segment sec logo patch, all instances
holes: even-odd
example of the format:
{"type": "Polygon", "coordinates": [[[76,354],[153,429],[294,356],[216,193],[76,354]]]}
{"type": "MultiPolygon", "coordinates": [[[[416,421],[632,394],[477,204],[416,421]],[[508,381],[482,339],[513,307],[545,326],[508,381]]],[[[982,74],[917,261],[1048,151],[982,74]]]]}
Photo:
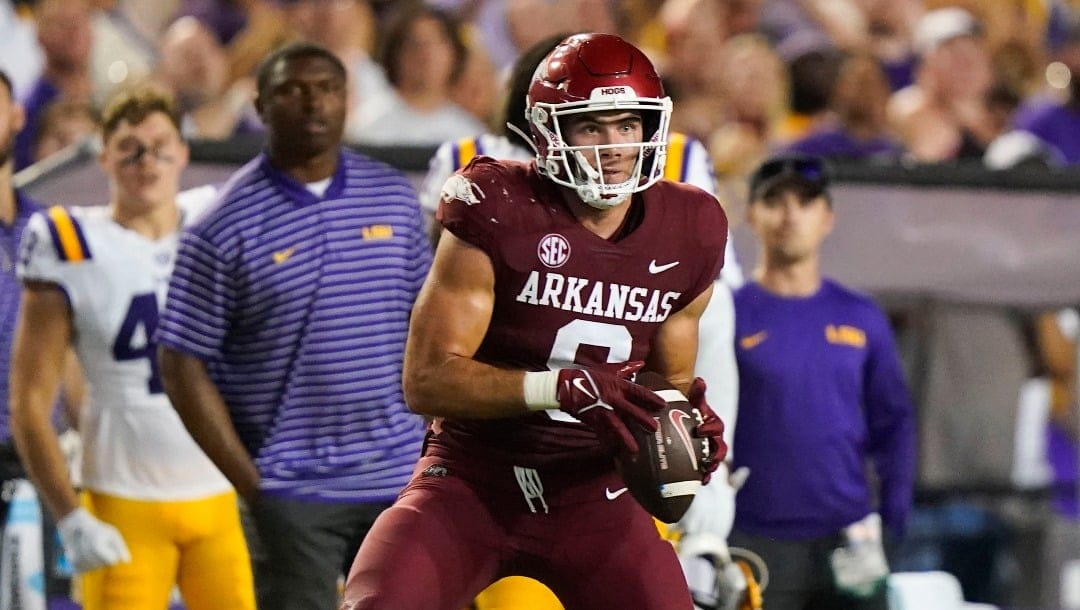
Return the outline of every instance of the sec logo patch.
{"type": "Polygon", "coordinates": [[[571,251],[569,242],[562,236],[558,234],[549,234],[542,237],[538,244],[537,251],[538,257],[541,263],[550,268],[558,268],[565,264],[569,259],[571,251]]]}

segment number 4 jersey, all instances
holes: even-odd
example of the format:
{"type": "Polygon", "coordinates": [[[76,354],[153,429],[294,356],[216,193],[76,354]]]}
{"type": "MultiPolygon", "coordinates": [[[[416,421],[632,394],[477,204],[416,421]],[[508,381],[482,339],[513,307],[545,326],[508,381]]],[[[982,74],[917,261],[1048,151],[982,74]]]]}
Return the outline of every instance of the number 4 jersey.
{"type": "MultiPolygon", "coordinates": [[[[495,276],[494,305],[488,330],[474,358],[495,366],[536,371],[647,359],[653,340],[661,325],[712,285],[722,267],[728,221],[716,198],[698,188],[664,180],[635,196],[629,216],[638,225],[616,242],[603,239],[580,224],[564,201],[558,187],[538,175],[532,165],[480,157],[447,181],[437,217],[453,235],[483,250],[491,260],[495,276]]],[[[553,410],[511,419],[435,421],[431,444],[509,460],[518,465],[534,467],[557,461],[600,456],[600,446],[594,432],[561,411],[553,410]]]]}
{"type": "MultiPolygon", "coordinates": [[[[32,216],[23,239],[18,272],[22,279],[55,284],[65,293],[72,313],[75,347],[90,389],[90,398],[81,415],[80,428],[84,443],[82,483],[86,489],[129,499],[169,501],[198,498],[222,493],[232,488],[190,436],[163,391],[152,340],[177,249],[178,233],[154,241],[114,222],[107,207],[76,207],[69,210],[57,206],[32,216]]],[[[181,204],[182,218],[191,219],[203,203],[181,204]]]]}

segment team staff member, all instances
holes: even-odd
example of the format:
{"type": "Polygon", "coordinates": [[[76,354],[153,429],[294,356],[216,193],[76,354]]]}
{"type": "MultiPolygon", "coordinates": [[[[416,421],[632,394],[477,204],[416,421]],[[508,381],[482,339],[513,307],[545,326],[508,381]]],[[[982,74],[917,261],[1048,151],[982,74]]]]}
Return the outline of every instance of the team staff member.
{"type": "Polygon", "coordinates": [[[750,178],[751,200],[745,219],[760,242],[758,263],[750,281],[735,294],[737,359],[740,380],[739,423],[734,436],[733,465],[748,467],[751,474],[738,494],[731,544],[757,552],[769,566],[769,581],[764,601],[769,610],[886,609],[884,580],[888,570],[882,548],[881,522],[896,538],[902,535],[911,504],[915,462],[913,410],[886,315],[868,298],[820,275],[820,247],[835,223],[825,167],[819,157],[779,156],[763,163],[750,178]],[[868,459],[874,463],[879,487],[872,490],[865,468],[868,459]]]}
{"type": "Polygon", "coordinates": [[[23,281],[22,310],[14,347],[11,381],[13,434],[27,470],[57,522],[64,548],[77,571],[84,572],[83,603],[88,610],[166,608],[174,584],[178,584],[189,609],[255,609],[251,570],[232,487],[190,437],[162,389],[152,336],[174,258],[179,228],[198,214],[194,206],[180,207],[176,201],[180,176],[188,161],[188,150],[180,135],[179,120],[171,99],[151,88],[118,95],[104,111],[100,162],[108,177],[111,197],[107,207],[51,208],[31,218],[20,255],[19,274],[23,281]],[[73,344],[91,387],[91,398],[82,415],[84,500],[80,507],[49,415],[64,368],[64,356],[73,344]]]}
{"type": "Polygon", "coordinates": [[[415,193],[401,172],[340,147],[346,107],[346,72],[340,61],[324,47],[300,42],[283,48],[266,58],[257,72],[257,109],[267,129],[267,150],[230,177],[215,208],[183,234],[158,334],[165,387],[194,438],[233,483],[249,505],[265,556],[256,556],[255,576],[260,610],[325,610],[337,604],[337,581],[376,516],[390,504],[407,481],[420,452],[425,423],[403,404],[401,371],[408,317],[430,264],[431,254],[415,193]]]}

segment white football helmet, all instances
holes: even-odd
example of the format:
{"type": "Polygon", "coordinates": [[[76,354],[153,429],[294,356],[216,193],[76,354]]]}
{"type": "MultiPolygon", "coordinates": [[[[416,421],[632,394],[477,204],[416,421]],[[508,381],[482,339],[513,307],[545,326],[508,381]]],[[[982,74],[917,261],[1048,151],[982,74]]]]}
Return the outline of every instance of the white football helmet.
{"type": "Polygon", "coordinates": [[[647,188],[663,177],[667,137],[672,105],[650,60],[637,48],[615,35],[593,33],[571,36],[559,44],[538,66],[528,93],[526,115],[537,152],[537,167],[541,174],[559,184],[573,189],[584,202],[596,208],[605,209],[619,204],[632,194],[647,188]],[[643,142],[590,146],[569,146],[564,137],[564,121],[570,116],[589,112],[627,110],[640,112],[643,125],[643,142]],[[601,149],[637,147],[637,160],[630,179],[618,184],[605,184],[602,172],[592,166],[587,159],[599,159],[601,149]]]}

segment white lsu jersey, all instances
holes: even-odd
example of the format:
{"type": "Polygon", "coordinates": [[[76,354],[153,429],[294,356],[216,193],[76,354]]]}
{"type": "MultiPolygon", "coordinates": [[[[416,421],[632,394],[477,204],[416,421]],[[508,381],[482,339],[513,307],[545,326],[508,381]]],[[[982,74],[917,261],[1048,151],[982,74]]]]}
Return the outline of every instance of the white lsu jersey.
{"type": "MultiPolygon", "coordinates": [[[[232,486],[191,438],[162,388],[153,337],[177,251],[178,231],[155,242],[114,222],[107,207],[76,207],[69,210],[56,206],[33,216],[27,226],[18,268],[19,278],[54,283],[65,293],[73,316],[75,348],[89,384],[89,403],[84,406],[79,427],[83,439],[82,484],[93,491],[135,500],[168,501],[195,499],[227,492],[232,486]]],[[[205,208],[205,202],[192,197],[180,204],[185,225],[205,208]]]]}

